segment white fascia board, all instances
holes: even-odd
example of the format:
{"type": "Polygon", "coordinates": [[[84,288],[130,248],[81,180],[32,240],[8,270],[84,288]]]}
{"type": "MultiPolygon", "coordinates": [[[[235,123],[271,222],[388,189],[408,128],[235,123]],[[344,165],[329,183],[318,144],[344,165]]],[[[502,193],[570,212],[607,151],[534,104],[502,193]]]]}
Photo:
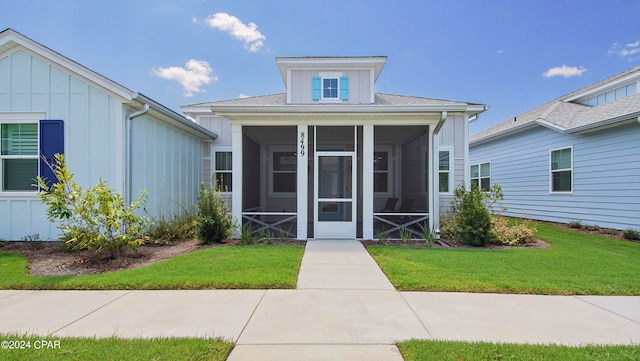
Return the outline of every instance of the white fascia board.
{"type": "Polygon", "coordinates": [[[387,56],[365,56],[363,57],[276,57],[276,62],[285,86],[287,83],[287,69],[300,68],[306,69],[313,68],[314,70],[333,69],[339,66],[351,69],[355,67],[364,68],[373,68],[376,80],[387,60],[387,56]]]}
{"type": "Polygon", "coordinates": [[[234,114],[233,113],[243,114],[272,113],[371,113],[432,113],[436,112],[463,113],[468,112],[468,107],[465,103],[460,105],[408,106],[344,105],[330,105],[326,106],[312,105],[261,106],[253,106],[249,107],[243,106],[228,106],[220,107],[212,106],[211,109],[214,113],[234,114]]]}
{"type": "Polygon", "coordinates": [[[548,120],[541,118],[537,118],[534,122],[540,125],[550,129],[561,133],[565,133],[567,129],[558,125],[548,121],[548,120]]]}
{"type": "Polygon", "coordinates": [[[50,49],[43,45],[38,43],[23,35],[11,30],[7,30],[8,32],[0,42],[0,47],[11,41],[19,45],[11,50],[16,51],[20,48],[28,50],[31,55],[35,55],[41,57],[71,73],[81,78],[83,78],[110,92],[119,96],[126,100],[131,100],[131,90],[74,61],[50,49]]]}
{"type": "Polygon", "coordinates": [[[492,134],[476,139],[469,141],[469,145],[472,146],[482,144],[491,141],[517,133],[533,127],[539,126],[541,125],[534,121],[531,121],[493,134],[492,134]]]}
{"type": "Polygon", "coordinates": [[[618,123],[622,123],[628,121],[636,121],[640,122],[640,112],[635,112],[633,113],[624,115],[608,119],[603,120],[589,124],[569,129],[565,132],[568,134],[573,134],[587,131],[592,130],[596,128],[609,126],[618,123]]]}

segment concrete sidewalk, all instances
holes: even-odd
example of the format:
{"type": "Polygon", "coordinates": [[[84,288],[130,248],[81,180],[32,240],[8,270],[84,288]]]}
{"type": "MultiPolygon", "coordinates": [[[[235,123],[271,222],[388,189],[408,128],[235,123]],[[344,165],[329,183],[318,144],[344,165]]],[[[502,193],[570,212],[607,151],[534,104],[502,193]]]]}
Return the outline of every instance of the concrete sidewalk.
{"type": "Polygon", "coordinates": [[[168,337],[172,336],[221,337],[237,343],[228,360],[403,360],[394,343],[411,338],[428,339],[526,343],[550,343],[570,345],[591,344],[640,344],[640,297],[559,296],[403,292],[396,291],[360,243],[355,241],[308,241],[299,275],[298,290],[126,291],[0,291],[0,332],[5,333],[70,336],[168,337]]]}

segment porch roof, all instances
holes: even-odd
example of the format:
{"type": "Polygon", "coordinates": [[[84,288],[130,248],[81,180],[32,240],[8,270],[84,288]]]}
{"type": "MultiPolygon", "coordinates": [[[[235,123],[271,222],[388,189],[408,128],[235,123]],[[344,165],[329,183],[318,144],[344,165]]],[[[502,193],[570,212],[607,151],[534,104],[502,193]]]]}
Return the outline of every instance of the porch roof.
{"type": "Polygon", "coordinates": [[[240,112],[244,113],[273,112],[291,113],[302,112],[422,112],[439,112],[443,111],[454,112],[467,112],[476,114],[486,110],[487,106],[483,104],[478,104],[447,100],[380,93],[375,93],[375,102],[371,104],[358,104],[352,105],[324,103],[320,104],[286,104],[286,92],[268,95],[202,103],[185,106],[182,110],[207,107],[214,112],[240,112]]]}

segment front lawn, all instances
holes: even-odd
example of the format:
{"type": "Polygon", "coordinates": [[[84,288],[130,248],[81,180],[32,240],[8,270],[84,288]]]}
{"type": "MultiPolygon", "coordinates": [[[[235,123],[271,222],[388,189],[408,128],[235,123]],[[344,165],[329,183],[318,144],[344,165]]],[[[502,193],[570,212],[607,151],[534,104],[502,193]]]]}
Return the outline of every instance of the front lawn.
{"type": "Polygon", "coordinates": [[[597,361],[620,360],[638,360],[640,356],[640,349],[636,346],[593,346],[573,347],[553,345],[496,344],[490,343],[477,343],[446,341],[411,340],[397,344],[405,361],[426,361],[430,360],[439,361],[450,361],[499,360],[520,360],[524,361],[535,360],[561,361],[570,360],[588,360],[597,361]]]}
{"type": "Polygon", "coordinates": [[[28,274],[28,259],[14,253],[0,251],[0,289],[47,289],[104,290],[153,289],[238,289],[295,288],[299,268],[304,250],[302,246],[275,246],[257,245],[255,246],[233,246],[212,248],[177,257],[145,267],[100,274],[76,276],[37,276],[28,274]]]}
{"type": "Polygon", "coordinates": [[[218,339],[178,338],[136,339],[124,339],[112,337],[103,339],[87,338],[64,338],[29,336],[14,336],[5,334],[0,336],[3,346],[0,352],[2,360],[128,360],[201,360],[222,361],[226,359],[233,348],[232,343],[218,339]]]}
{"type": "Polygon", "coordinates": [[[640,243],[615,240],[602,236],[579,233],[548,224],[538,224],[537,237],[549,243],[551,247],[543,249],[474,249],[410,248],[378,246],[367,247],[369,251],[398,290],[405,291],[426,291],[543,294],[572,295],[640,295],[640,243]]]}

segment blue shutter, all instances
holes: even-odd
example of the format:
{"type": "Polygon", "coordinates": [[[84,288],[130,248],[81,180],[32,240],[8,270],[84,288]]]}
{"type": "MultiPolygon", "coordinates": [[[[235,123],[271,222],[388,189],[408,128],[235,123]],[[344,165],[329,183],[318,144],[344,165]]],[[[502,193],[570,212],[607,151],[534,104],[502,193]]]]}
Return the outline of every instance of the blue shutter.
{"type": "Polygon", "coordinates": [[[54,183],[57,179],[48,164],[53,165],[54,161],[54,157],[55,153],[64,154],[64,141],[63,120],[40,120],[40,175],[45,181],[48,186],[54,183]]]}
{"type": "Polygon", "coordinates": [[[349,98],[349,78],[347,77],[340,77],[340,100],[348,100],[349,98]]]}
{"type": "Polygon", "coordinates": [[[312,78],[312,100],[320,100],[321,96],[321,78],[317,76],[312,78]]]}

